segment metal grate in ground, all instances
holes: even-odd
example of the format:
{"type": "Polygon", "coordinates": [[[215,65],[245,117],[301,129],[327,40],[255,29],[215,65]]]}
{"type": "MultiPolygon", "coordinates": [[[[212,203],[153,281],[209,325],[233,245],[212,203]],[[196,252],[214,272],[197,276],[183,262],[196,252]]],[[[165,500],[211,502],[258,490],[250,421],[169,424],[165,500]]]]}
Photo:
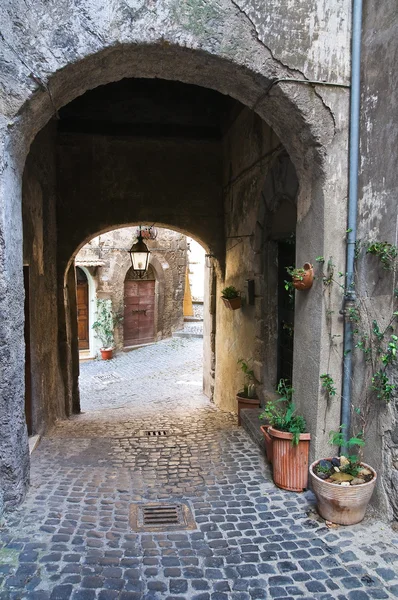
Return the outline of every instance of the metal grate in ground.
{"type": "Polygon", "coordinates": [[[114,372],[110,372],[112,373],[108,373],[96,375],[93,378],[102,382],[103,383],[110,383],[114,381],[118,381],[122,380],[122,377],[118,374],[114,372]]]}
{"type": "Polygon", "coordinates": [[[133,504],[130,508],[130,524],[133,530],[138,531],[146,531],[150,532],[176,530],[189,530],[196,529],[196,525],[191,511],[187,504],[183,503],[149,503],[147,504],[133,504]]]}

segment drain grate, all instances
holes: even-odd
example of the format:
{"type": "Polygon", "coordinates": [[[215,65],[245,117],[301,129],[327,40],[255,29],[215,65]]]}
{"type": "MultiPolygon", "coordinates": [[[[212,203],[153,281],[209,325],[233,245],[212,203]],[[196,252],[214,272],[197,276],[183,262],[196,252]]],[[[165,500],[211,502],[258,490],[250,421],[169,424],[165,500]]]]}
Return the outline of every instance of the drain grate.
{"type": "Polygon", "coordinates": [[[174,428],[172,429],[155,428],[148,430],[138,430],[133,433],[131,437],[145,438],[147,439],[160,438],[181,435],[186,435],[182,430],[174,428]]]}
{"type": "Polygon", "coordinates": [[[112,373],[103,374],[94,376],[94,379],[101,381],[103,383],[110,383],[114,381],[118,381],[122,379],[121,378],[117,373],[110,372],[112,373]]]}
{"type": "Polygon", "coordinates": [[[177,524],[181,522],[181,514],[180,505],[174,505],[144,506],[142,510],[143,516],[143,522],[144,526],[177,524]]]}
{"type": "Polygon", "coordinates": [[[133,529],[137,531],[159,531],[196,529],[196,525],[190,509],[185,503],[150,503],[148,504],[133,504],[130,508],[130,524],[133,529]]]}

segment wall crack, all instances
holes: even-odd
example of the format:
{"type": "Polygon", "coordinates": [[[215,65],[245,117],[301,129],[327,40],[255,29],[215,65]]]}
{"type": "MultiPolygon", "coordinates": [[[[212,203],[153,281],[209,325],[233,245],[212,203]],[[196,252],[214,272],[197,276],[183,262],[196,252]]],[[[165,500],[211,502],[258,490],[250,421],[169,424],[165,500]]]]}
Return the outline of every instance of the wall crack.
{"type": "Polygon", "coordinates": [[[269,48],[261,38],[259,33],[255,24],[251,18],[238,3],[236,0],[231,0],[231,2],[235,8],[237,8],[240,13],[243,14],[246,19],[249,23],[252,28],[254,33],[257,40],[267,51],[270,55],[272,59],[284,69],[286,69],[291,73],[298,75],[301,77],[305,78],[303,73],[297,69],[295,69],[284,63],[274,55],[273,51],[269,48]]]}

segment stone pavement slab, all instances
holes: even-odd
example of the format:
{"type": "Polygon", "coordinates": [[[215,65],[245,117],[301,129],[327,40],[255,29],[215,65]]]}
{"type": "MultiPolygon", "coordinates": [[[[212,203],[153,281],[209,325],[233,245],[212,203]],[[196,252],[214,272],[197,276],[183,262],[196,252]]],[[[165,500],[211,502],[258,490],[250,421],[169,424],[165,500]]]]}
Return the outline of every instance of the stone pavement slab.
{"type": "Polygon", "coordinates": [[[236,417],[213,407],[201,392],[201,339],[173,339],[124,354],[111,361],[87,363],[81,366],[82,414],[57,424],[32,455],[31,487],[24,505],[7,516],[0,530],[0,600],[163,600],[250,600],[260,598],[361,600],[398,597],[398,534],[370,516],[358,526],[329,530],[322,521],[312,518],[313,494],[286,492],[275,487],[261,451],[236,424],[236,417]],[[143,502],[176,502],[184,500],[191,506],[197,528],[187,531],[136,532],[129,523],[130,505],[143,502]],[[147,437],[140,432],[155,429],[168,431],[165,437],[147,437]]]}

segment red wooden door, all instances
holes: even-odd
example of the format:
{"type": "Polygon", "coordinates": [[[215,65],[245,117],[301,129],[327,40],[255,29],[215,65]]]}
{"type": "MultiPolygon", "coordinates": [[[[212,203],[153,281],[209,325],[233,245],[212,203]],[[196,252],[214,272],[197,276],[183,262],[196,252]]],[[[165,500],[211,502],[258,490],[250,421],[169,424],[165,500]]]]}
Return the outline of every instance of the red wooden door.
{"type": "Polygon", "coordinates": [[[89,349],[89,330],[88,307],[88,284],[87,280],[81,280],[77,279],[77,308],[78,330],[78,345],[79,349],[89,349]]]}
{"type": "Polygon", "coordinates": [[[155,302],[155,280],[130,280],[126,279],[124,289],[124,346],[126,347],[154,341],[154,324],[155,302]]]}

